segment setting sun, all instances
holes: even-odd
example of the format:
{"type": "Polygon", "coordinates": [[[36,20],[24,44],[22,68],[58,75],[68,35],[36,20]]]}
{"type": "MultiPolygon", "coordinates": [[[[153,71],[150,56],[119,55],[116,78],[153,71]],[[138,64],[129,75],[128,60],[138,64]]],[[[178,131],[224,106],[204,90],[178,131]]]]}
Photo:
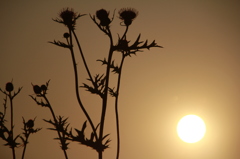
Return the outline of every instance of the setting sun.
{"type": "Polygon", "coordinates": [[[199,117],[195,115],[186,115],[188,116],[184,116],[178,123],[177,128],[178,137],[179,136],[182,141],[189,143],[194,143],[200,141],[204,136],[206,131],[206,127],[204,121],[199,117]]]}

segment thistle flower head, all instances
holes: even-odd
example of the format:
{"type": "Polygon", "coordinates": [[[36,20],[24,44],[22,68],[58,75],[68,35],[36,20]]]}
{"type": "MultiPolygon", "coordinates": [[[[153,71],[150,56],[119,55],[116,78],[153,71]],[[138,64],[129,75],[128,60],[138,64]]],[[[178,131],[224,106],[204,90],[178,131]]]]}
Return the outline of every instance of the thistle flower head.
{"type": "Polygon", "coordinates": [[[75,22],[76,14],[73,9],[65,8],[67,9],[63,9],[60,13],[60,15],[59,13],[60,18],[62,18],[64,24],[68,26],[76,25],[75,24],[75,22]]]}
{"type": "Polygon", "coordinates": [[[111,22],[111,21],[108,16],[109,16],[109,11],[108,13],[105,9],[101,9],[97,11],[96,12],[96,16],[100,21],[100,25],[104,26],[108,26],[111,22]]]}
{"type": "Polygon", "coordinates": [[[76,21],[79,17],[84,16],[76,13],[78,12],[76,12],[71,8],[64,8],[63,10],[62,8],[62,12],[61,10],[59,14],[60,19],[56,18],[57,19],[52,19],[57,22],[62,23],[68,27],[69,28],[73,29],[75,27],[76,21]]]}
{"type": "Polygon", "coordinates": [[[109,12],[108,13],[105,9],[101,9],[97,11],[96,10],[96,15],[99,20],[103,19],[108,18],[109,12]]]}
{"type": "Polygon", "coordinates": [[[9,82],[5,84],[7,85],[5,87],[6,91],[10,92],[13,91],[14,87],[12,83],[13,82],[9,82]]]}
{"type": "Polygon", "coordinates": [[[131,25],[132,21],[137,17],[138,13],[138,11],[133,8],[123,8],[118,12],[119,14],[119,18],[124,21],[125,25],[127,26],[131,25]]]}

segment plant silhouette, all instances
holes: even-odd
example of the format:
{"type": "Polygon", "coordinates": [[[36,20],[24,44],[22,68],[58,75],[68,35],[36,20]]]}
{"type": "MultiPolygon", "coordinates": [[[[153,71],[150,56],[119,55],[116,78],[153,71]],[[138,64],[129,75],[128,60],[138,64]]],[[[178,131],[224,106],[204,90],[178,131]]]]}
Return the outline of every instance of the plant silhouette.
{"type": "MultiPolygon", "coordinates": [[[[156,47],[157,48],[163,48],[154,41],[149,43],[148,40],[142,41],[140,33],[133,41],[127,38],[129,28],[138,15],[138,11],[133,8],[124,8],[120,9],[117,16],[120,20],[120,25],[126,29],[120,37],[119,33],[115,43],[110,26],[115,17],[115,10],[113,13],[111,18],[110,12],[104,9],[97,10],[94,15],[89,14],[90,17],[99,29],[101,31],[109,38],[109,47],[108,56],[101,59],[96,59],[96,61],[101,63],[103,68],[105,66],[105,72],[100,73],[93,75],[86,60],[79,41],[78,36],[75,31],[77,22],[78,20],[87,15],[88,14],[80,14],[76,12],[71,8],[63,8],[60,12],[58,17],[53,19],[53,21],[64,25],[67,29],[63,36],[65,40],[64,42],[57,40],[50,41],[49,43],[68,50],[70,52],[74,74],[75,92],[77,101],[80,108],[86,117],[86,121],[84,121],[81,128],[69,128],[68,118],[60,115],[56,115],[50,101],[47,96],[50,80],[45,83],[47,84],[38,85],[32,84],[34,95],[30,95],[36,104],[49,109],[53,119],[42,119],[53,127],[47,129],[57,132],[57,136],[55,139],[60,141],[60,146],[66,159],[68,159],[68,155],[67,153],[68,147],[71,142],[76,142],[94,149],[98,154],[98,159],[103,159],[103,153],[109,146],[111,142],[109,133],[104,134],[106,116],[106,112],[108,108],[109,98],[113,98],[115,107],[116,133],[117,131],[116,159],[118,159],[120,155],[120,131],[118,107],[122,73],[124,62],[127,57],[131,57],[144,50],[156,47]],[[98,95],[101,100],[101,106],[100,119],[98,123],[94,123],[92,119],[93,117],[89,115],[87,108],[83,103],[81,94],[79,89],[82,88],[94,95],[98,95]],[[78,70],[75,57],[77,53],[75,52],[79,52],[84,66],[88,76],[87,79],[88,82],[84,82],[80,85],[78,70]],[[114,88],[109,85],[111,76],[117,76],[117,81],[114,88]],[[120,54],[121,56],[119,65],[115,60],[113,54],[120,54]],[[86,131],[88,122],[91,130],[90,134],[86,135],[86,131]],[[76,43],[77,48],[74,47],[76,43]]],[[[19,138],[22,140],[24,147],[22,158],[23,159],[30,134],[38,132],[42,128],[33,128],[35,119],[31,119],[26,122],[23,117],[23,128],[24,132],[14,137],[12,113],[11,114],[11,124],[10,131],[7,127],[5,117],[8,97],[10,100],[11,113],[12,112],[13,108],[12,103],[14,97],[20,93],[21,89],[20,87],[17,92],[12,94],[13,88],[12,82],[6,83],[6,91],[0,90],[7,96],[4,100],[4,111],[0,115],[0,137],[7,142],[4,144],[12,149],[13,157],[15,159],[15,148],[21,143],[15,142],[19,138]]]]}
{"type": "Polygon", "coordinates": [[[14,90],[14,86],[12,82],[7,82],[9,83],[6,83],[5,91],[0,88],[0,91],[7,96],[4,99],[3,108],[4,108],[3,112],[0,112],[0,138],[1,138],[7,143],[3,145],[5,146],[9,146],[12,150],[12,155],[13,159],[17,158],[16,157],[15,150],[20,144],[21,143],[17,142],[17,139],[21,139],[23,144],[22,144],[24,148],[23,149],[22,155],[22,159],[24,159],[24,154],[25,156],[26,149],[28,142],[29,136],[34,133],[36,133],[42,129],[40,128],[35,128],[34,130],[34,123],[35,120],[29,119],[26,123],[24,117],[23,120],[23,126],[22,130],[25,131],[21,134],[18,134],[18,135],[14,137],[14,123],[13,118],[14,114],[13,107],[14,109],[13,103],[13,99],[19,94],[22,89],[22,87],[20,87],[17,91],[16,93],[14,90]],[[7,125],[7,121],[5,118],[7,111],[7,103],[8,99],[10,102],[10,127],[10,131],[7,125]]]}

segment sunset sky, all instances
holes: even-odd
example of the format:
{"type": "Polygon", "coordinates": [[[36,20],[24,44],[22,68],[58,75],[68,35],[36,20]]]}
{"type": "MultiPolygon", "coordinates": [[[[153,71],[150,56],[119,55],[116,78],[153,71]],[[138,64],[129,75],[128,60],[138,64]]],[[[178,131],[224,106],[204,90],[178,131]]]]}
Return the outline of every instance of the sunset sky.
{"type": "MultiPolygon", "coordinates": [[[[64,41],[63,35],[68,29],[63,25],[55,22],[51,19],[57,17],[62,8],[70,7],[80,14],[88,14],[78,19],[76,29],[82,48],[93,74],[103,73],[105,67],[95,60],[107,57],[109,43],[109,39],[101,32],[88,15],[94,15],[96,11],[103,8],[109,11],[111,18],[115,9],[115,18],[111,24],[112,34],[116,45],[118,36],[123,34],[125,28],[121,26],[118,11],[122,8],[131,7],[136,9],[139,13],[129,29],[128,39],[133,43],[141,32],[141,40],[155,41],[165,48],[153,48],[126,59],[123,69],[119,103],[121,142],[120,159],[240,159],[240,27],[240,2],[236,0],[117,0],[64,0],[16,1],[2,1],[0,7],[0,36],[0,87],[5,90],[5,84],[13,80],[15,91],[19,87],[23,87],[21,93],[14,98],[14,111],[15,135],[22,132],[22,116],[27,120],[36,118],[35,127],[44,128],[30,137],[25,159],[64,159],[63,153],[59,147],[58,141],[52,139],[58,136],[55,132],[46,129],[52,126],[41,119],[52,119],[50,111],[37,105],[29,96],[34,94],[30,83],[41,85],[51,79],[48,92],[48,97],[57,115],[69,117],[70,127],[81,129],[83,123],[86,119],[79,106],[75,97],[73,69],[69,50],[51,45],[48,41],[58,40],[64,41]],[[197,114],[205,121],[207,129],[205,137],[199,142],[193,144],[185,143],[178,138],[176,131],[177,122],[184,116],[190,114],[197,114]]],[[[113,99],[110,98],[107,114],[105,134],[110,133],[110,148],[104,152],[104,159],[114,159],[116,152],[116,137],[113,99]]],[[[69,159],[97,159],[97,153],[90,148],[76,143],[70,143],[68,152],[69,159]]],[[[96,95],[92,95],[80,88],[83,100],[96,125],[100,118],[100,100],[96,95]]],[[[6,143],[0,139],[0,159],[11,159],[11,149],[2,145],[6,143]]],[[[80,84],[87,81],[87,76],[78,53],[77,66],[79,70],[80,84]]],[[[3,111],[3,100],[5,95],[0,92],[0,111],[3,111]]],[[[16,153],[18,159],[21,155],[22,148],[17,148],[16,153]]],[[[86,136],[88,136],[91,130],[88,123],[86,136]]],[[[10,127],[9,107],[7,118],[10,127]]],[[[113,75],[113,85],[117,75],[113,75]]]]}

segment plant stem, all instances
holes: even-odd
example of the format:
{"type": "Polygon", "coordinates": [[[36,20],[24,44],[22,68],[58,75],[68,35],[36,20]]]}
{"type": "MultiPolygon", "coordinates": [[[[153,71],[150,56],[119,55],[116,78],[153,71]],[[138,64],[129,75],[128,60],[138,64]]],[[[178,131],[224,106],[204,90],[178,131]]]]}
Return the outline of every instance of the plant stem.
{"type": "Polygon", "coordinates": [[[28,141],[29,135],[31,134],[27,134],[26,136],[26,140],[24,142],[24,147],[22,155],[22,159],[24,159],[25,154],[28,141]]]}
{"type": "Polygon", "coordinates": [[[74,30],[72,30],[72,32],[74,36],[78,46],[82,59],[86,70],[91,81],[94,86],[95,86],[94,82],[89,69],[86,61],[82,50],[77,36],[74,30]]]}
{"type": "Polygon", "coordinates": [[[98,151],[98,159],[102,159],[102,151],[98,151]]]}
{"type": "MultiPolygon", "coordinates": [[[[14,141],[13,137],[14,139],[13,126],[14,128],[13,123],[13,98],[11,94],[11,92],[9,92],[10,106],[11,111],[10,109],[11,113],[11,139],[14,144],[13,139],[14,141]]],[[[15,145],[11,145],[12,152],[13,158],[14,159],[16,158],[15,153],[15,145]]]]}
{"type": "Polygon", "coordinates": [[[119,157],[120,151],[120,133],[119,122],[118,107],[119,92],[120,88],[121,78],[122,69],[125,57],[123,52],[122,54],[122,58],[119,68],[119,72],[117,86],[116,94],[115,105],[115,109],[116,123],[117,139],[117,148],[116,159],[120,158],[119,157]]]}
{"type": "MultiPolygon", "coordinates": [[[[121,79],[122,69],[125,57],[127,57],[124,54],[124,52],[122,52],[122,57],[121,62],[119,67],[119,71],[117,83],[116,97],[115,100],[115,109],[116,123],[117,139],[117,148],[116,159],[119,159],[120,149],[120,128],[119,121],[118,106],[119,93],[120,89],[121,79]]],[[[126,29],[121,39],[122,41],[125,37],[126,40],[126,35],[128,31],[128,28],[130,27],[126,26],[126,29]]]]}
{"type": "Polygon", "coordinates": [[[126,26],[126,29],[121,39],[122,41],[125,37],[126,40],[126,35],[128,31],[129,26],[126,26]]]}
{"type": "MultiPolygon", "coordinates": [[[[57,120],[54,112],[49,101],[45,95],[45,94],[41,96],[45,99],[45,100],[49,106],[48,107],[50,110],[55,123],[56,124],[58,124],[58,121],[57,120]]],[[[62,146],[63,147],[64,144],[62,136],[61,136],[60,132],[57,127],[56,128],[58,135],[59,138],[62,146]]],[[[65,158],[68,159],[67,153],[65,149],[62,148],[63,151],[64,153],[65,158]]]]}
{"type": "MultiPolygon", "coordinates": [[[[98,137],[96,132],[95,129],[94,125],[90,117],[82,103],[80,97],[78,81],[78,75],[77,71],[76,62],[73,49],[74,48],[70,47],[71,54],[72,58],[73,68],[74,68],[75,84],[75,89],[77,100],[82,110],[90,124],[96,139],[97,141],[98,139],[98,137]]],[[[69,45],[72,46],[72,31],[69,27],[70,42],[68,42],[69,45]]]]}
{"type": "Polygon", "coordinates": [[[102,103],[102,111],[100,123],[99,138],[100,142],[102,142],[104,126],[106,110],[107,108],[108,91],[109,85],[110,71],[110,67],[112,59],[113,51],[114,51],[113,48],[113,41],[110,29],[109,30],[109,26],[107,26],[108,35],[110,40],[110,47],[108,57],[108,62],[106,72],[106,81],[105,85],[103,98],[102,103]]]}

